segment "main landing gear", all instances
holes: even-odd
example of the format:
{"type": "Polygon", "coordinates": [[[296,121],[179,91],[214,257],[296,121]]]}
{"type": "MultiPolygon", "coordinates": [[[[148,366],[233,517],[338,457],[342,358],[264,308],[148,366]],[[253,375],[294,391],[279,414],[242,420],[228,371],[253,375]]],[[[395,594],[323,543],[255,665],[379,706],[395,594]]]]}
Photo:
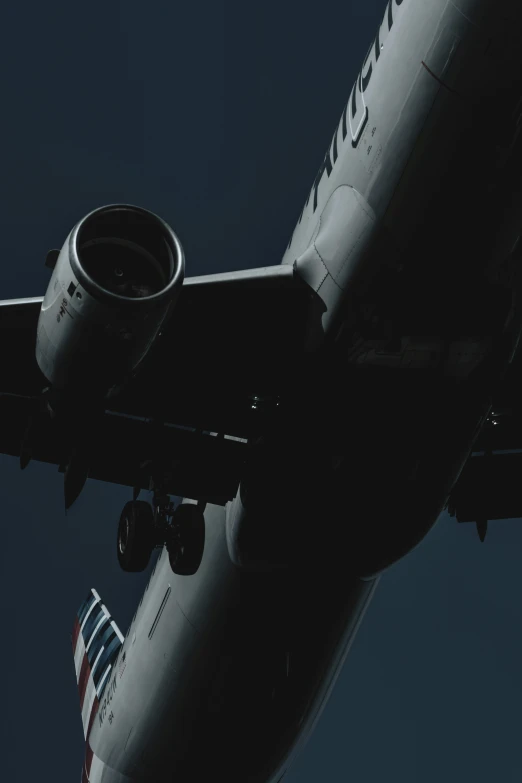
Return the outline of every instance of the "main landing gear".
{"type": "Polygon", "coordinates": [[[174,504],[165,496],[157,496],[155,492],[152,506],[144,501],[134,500],[126,503],[121,514],[118,527],[117,546],[118,561],[122,569],[129,572],[143,571],[148,564],[153,549],[166,544],[172,571],[179,575],[192,575],[198,570],[204,552],[205,528],[203,509],[200,505],[188,504],[179,505],[174,511],[174,504]]]}

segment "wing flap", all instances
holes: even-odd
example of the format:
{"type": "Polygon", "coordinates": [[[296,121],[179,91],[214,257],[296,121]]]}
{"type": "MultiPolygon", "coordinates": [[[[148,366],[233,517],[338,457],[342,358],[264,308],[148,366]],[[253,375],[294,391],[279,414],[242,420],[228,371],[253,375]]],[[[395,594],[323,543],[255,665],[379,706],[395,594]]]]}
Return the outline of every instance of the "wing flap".
{"type": "MultiPolygon", "coordinates": [[[[222,505],[235,496],[245,456],[246,445],[242,441],[163,423],[120,415],[106,411],[99,421],[90,441],[90,452],[87,456],[89,478],[148,490],[149,474],[142,466],[148,463],[162,464],[162,472],[169,475],[167,489],[170,494],[199,499],[222,505]]],[[[32,422],[30,450],[32,460],[54,464],[63,472],[69,459],[70,433],[63,433],[53,420],[35,405],[33,400],[9,395],[0,396],[0,453],[18,457],[27,434],[28,422],[32,422]]]]}

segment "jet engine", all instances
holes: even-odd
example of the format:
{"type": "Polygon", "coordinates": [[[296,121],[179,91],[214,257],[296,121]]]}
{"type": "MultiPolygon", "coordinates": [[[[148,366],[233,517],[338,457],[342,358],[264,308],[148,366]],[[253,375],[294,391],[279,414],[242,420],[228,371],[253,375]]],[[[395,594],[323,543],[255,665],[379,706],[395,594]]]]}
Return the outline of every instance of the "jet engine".
{"type": "Polygon", "coordinates": [[[139,207],[127,205],[110,205],[95,210],[82,219],[71,231],[58,255],[52,276],[42,304],[37,330],[36,359],[41,370],[54,390],[82,394],[107,394],[116,389],[136,370],[153,344],[181,289],[184,277],[184,254],[178,239],[169,226],[155,214],[139,207]]]}

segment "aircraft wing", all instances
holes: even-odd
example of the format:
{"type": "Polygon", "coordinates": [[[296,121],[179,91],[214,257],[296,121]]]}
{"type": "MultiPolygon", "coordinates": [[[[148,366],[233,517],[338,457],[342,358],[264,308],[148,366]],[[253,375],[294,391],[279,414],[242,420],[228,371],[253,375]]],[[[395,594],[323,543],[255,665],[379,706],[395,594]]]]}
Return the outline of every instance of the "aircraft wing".
{"type": "Polygon", "coordinates": [[[522,493],[520,489],[520,477],[522,473],[522,350],[519,348],[497,395],[491,412],[478,435],[471,454],[451,494],[448,506],[450,512],[460,522],[476,522],[481,541],[485,538],[488,521],[522,517],[522,493]]]}
{"type": "MultiPolygon", "coordinates": [[[[244,458],[244,441],[255,429],[263,402],[277,395],[293,357],[302,352],[310,301],[309,289],[297,280],[291,266],[280,266],[186,279],[170,319],[137,374],[120,395],[107,402],[99,436],[100,448],[90,457],[89,476],[116,483],[147,487],[146,471],[139,475],[140,465],[165,454],[176,467],[170,493],[224,503],[235,495],[240,467],[244,458]],[[198,475],[198,487],[192,487],[194,475],[198,475]]],[[[0,301],[0,338],[3,356],[0,384],[0,452],[25,459],[29,439],[32,459],[56,464],[64,472],[68,462],[67,443],[71,432],[64,436],[42,409],[41,392],[47,383],[35,360],[36,329],[42,298],[0,301]]],[[[82,426],[82,411],[78,410],[78,428],[82,426]]]]}
{"type": "Polygon", "coordinates": [[[117,400],[118,411],[138,415],[161,417],[169,421],[244,437],[250,435],[252,394],[264,396],[279,393],[292,365],[303,350],[312,291],[295,275],[292,267],[282,265],[243,272],[206,276],[186,279],[171,319],[136,379],[117,400]]]}

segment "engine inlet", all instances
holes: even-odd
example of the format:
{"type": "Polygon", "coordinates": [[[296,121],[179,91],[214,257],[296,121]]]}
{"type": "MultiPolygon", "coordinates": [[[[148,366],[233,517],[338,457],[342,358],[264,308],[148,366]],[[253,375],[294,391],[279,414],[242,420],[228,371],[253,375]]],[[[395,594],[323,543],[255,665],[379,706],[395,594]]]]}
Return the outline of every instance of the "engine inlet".
{"type": "Polygon", "coordinates": [[[166,224],[154,214],[131,206],[117,205],[103,208],[92,213],[79,226],[75,240],[76,258],[85,278],[84,284],[90,282],[110,295],[134,300],[155,297],[169,289],[170,285],[178,276],[180,265],[180,250],[177,240],[166,224]]]}

